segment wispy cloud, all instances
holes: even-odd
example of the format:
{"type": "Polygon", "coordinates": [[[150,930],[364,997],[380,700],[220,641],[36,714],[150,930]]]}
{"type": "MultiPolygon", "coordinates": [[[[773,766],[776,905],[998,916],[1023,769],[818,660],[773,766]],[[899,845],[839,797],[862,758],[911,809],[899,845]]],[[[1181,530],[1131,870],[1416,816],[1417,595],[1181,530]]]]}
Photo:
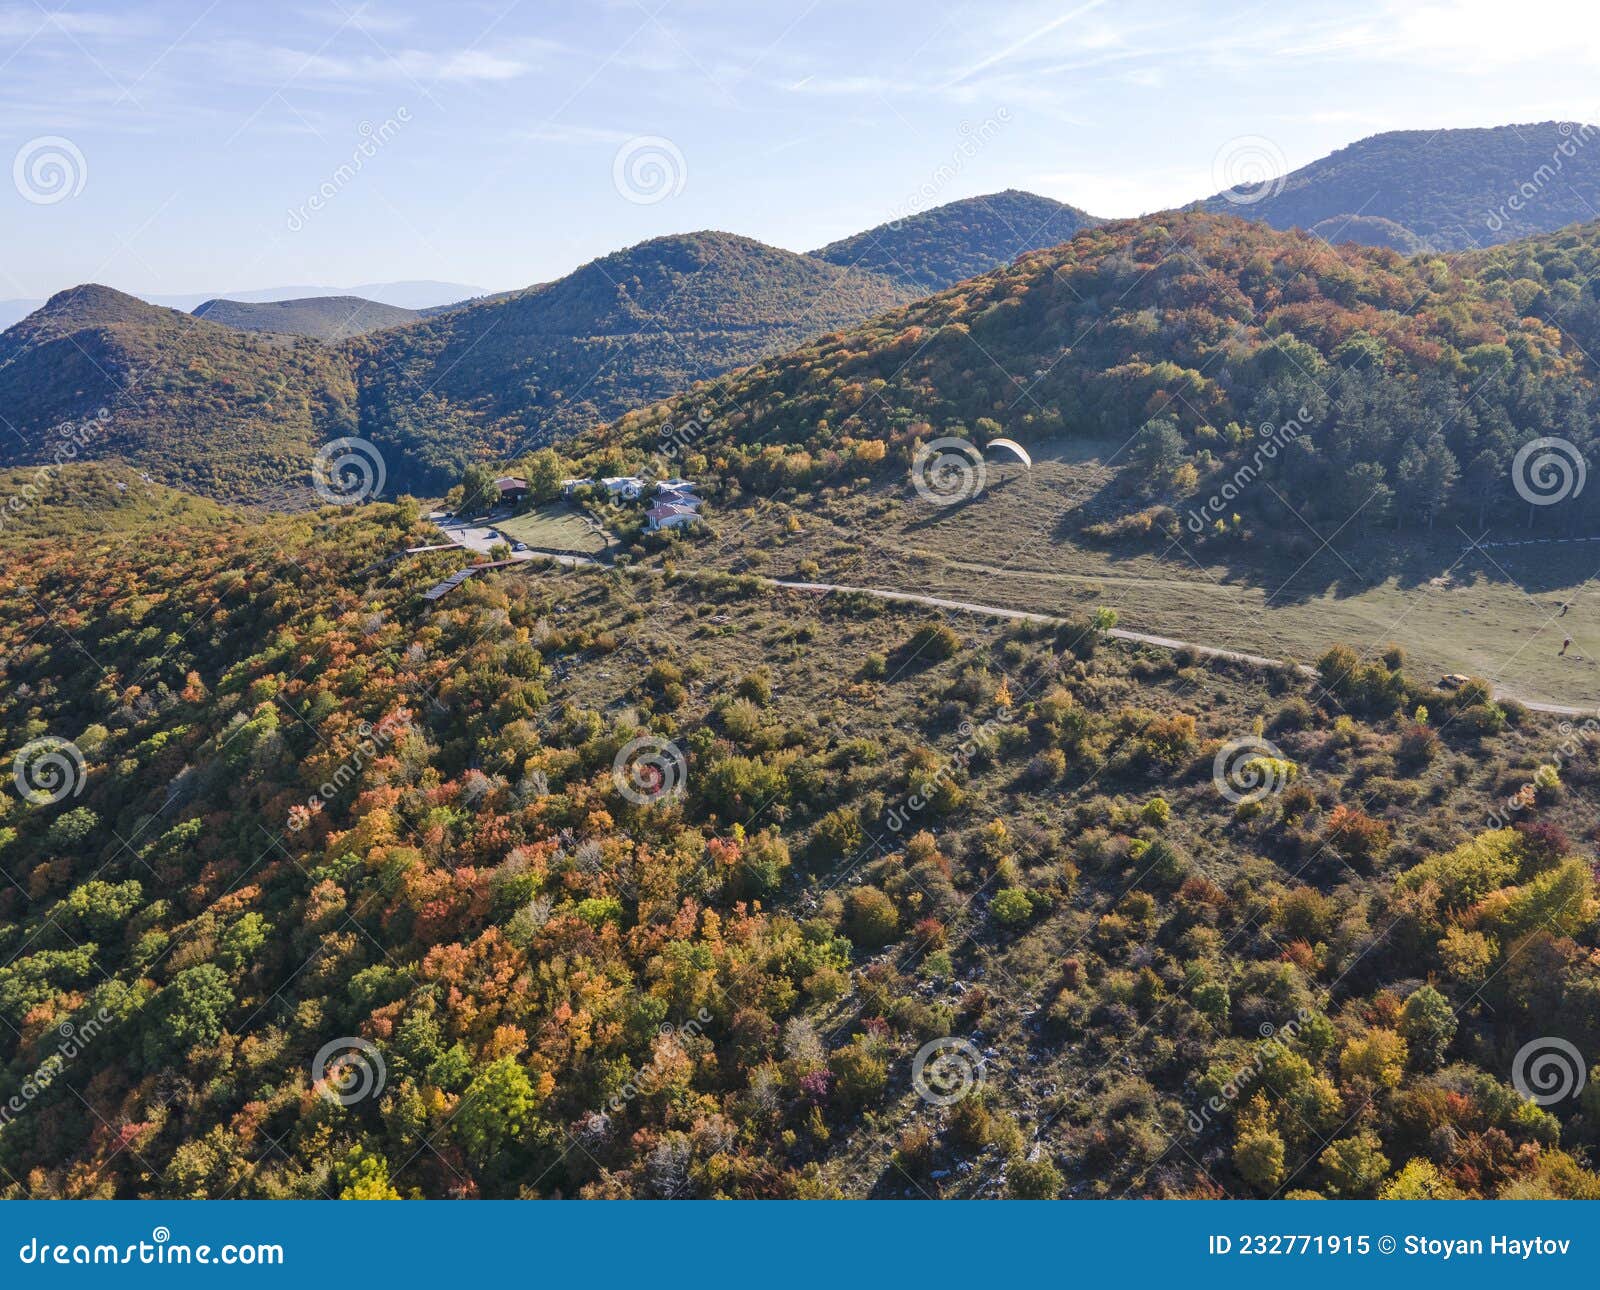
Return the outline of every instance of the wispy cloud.
{"type": "Polygon", "coordinates": [[[206,52],[224,63],[242,79],[271,85],[314,84],[355,87],[398,81],[421,82],[499,82],[517,79],[538,69],[555,46],[547,42],[523,41],[493,49],[474,48],[431,50],[410,47],[359,53],[312,51],[248,41],[236,40],[212,43],[206,52]]]}

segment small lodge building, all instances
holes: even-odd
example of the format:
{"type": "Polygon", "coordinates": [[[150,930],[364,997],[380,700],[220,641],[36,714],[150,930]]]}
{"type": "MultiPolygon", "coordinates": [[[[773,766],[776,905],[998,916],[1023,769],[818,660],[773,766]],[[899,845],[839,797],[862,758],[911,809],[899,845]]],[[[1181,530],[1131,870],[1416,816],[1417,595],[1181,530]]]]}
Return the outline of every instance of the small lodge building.
{"type": "Polygon", "coordinates": [[[700,519],[697,509],[682,504],[658,502],[646,512],[647,528],[651,531],[660,531],[681,526],[700,519]]]}
{"type": "Polygon", "coordinates": [[[495,480],[499,501],[504,504],[518,504],[526,498],[529,487],[526,479],[519,477],[502,477],[495,480]]]}

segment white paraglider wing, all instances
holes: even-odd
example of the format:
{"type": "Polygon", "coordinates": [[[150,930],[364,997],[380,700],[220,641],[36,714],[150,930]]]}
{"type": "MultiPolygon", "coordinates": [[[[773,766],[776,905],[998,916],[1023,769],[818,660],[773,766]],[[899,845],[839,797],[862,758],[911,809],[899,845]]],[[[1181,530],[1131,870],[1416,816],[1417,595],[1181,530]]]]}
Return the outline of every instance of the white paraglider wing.
{"type": "Polygon", "coordinates": [[[993,453],[996,449],[1010,452],[1027,467],[1031,469],[1032,463],[1031,457],[1025,448],[1014,440],[1007,438],[997,438],[989,442],[985,449],[985,453],[993,453]]]}

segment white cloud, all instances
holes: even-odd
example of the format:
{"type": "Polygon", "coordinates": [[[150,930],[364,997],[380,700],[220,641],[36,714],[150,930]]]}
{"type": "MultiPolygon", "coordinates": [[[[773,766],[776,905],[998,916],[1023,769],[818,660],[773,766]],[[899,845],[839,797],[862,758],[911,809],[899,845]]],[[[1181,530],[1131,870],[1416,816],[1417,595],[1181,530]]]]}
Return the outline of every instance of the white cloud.
{"type": "Polygon", "coordinates": [[[210,44],[204,52],[226,64],[237,77],[274,85],[317,83],[352,86],[394,82],[499,82],[515,79],[534,71],[553,46],[545,42],[524,42],[498,49],[429,50],[410,48],[355,54],[311,52],[289,47],[237,40],[210,44]]]}

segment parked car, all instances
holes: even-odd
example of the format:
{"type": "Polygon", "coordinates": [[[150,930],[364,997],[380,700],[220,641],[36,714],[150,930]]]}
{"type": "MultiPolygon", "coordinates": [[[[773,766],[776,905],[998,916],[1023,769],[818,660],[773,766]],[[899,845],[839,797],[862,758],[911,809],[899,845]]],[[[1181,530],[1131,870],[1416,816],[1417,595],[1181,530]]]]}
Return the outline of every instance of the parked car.
{"type": "Polygon", "coordinates": [[[529,549],[526,543],[516,542],[512,548],[514,552],[525,552],[529,549]]]}

